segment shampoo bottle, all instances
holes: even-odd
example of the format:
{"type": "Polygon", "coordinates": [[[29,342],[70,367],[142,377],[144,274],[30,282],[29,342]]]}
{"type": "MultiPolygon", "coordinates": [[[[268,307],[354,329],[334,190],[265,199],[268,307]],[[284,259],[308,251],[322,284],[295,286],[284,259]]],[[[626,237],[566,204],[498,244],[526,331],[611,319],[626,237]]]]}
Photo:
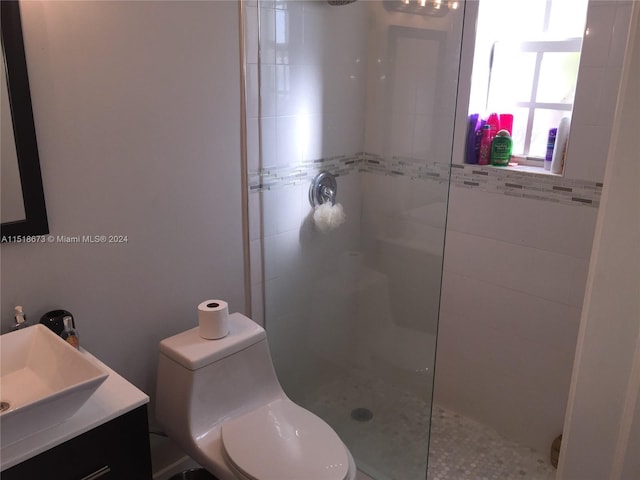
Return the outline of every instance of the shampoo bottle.
{"type": "Polygon", "coordinates": [[[508,166],[512,153],[512,147],[513,143],[508,131],[504,129],[498,132],[492,142],[491,151],[491,164],[495,166],[508,166]]]}
{"type": "Polygon", "coordinates": [[[474,148],[475,161],[472,163],[478,163],[480,153],[480,149],[483,136],[484,132],[484,128],[486,121],[482,119],[479,119],[476,127],[475,134],[475,150],[474,148]]]}
{"type": "Polygon", "coordinates": [[[506,130],[509,132],[509,136],[513,137],[513,122],[514,118],[513,114],[500,114],[499,117],[500,125],[500,129],[502,130],[506,130]]]}
{"type": "Polygon", "coordinates": [[[548,137],[546,153],[544,163],[544,170],[551,170],[551,166],[553,155],[554,148],[557,134],[557,128],[553,128],[549,130],[548,137]]]}
{"type": "Polygon", "coordinates": [[[470,164],[476,164],[478,159],[477,160],[476,147],[476,133],[478,128],[479,122],[479,114],[471,114],[468,118],[468,126],[467,135],[466,152],[465,163],[470,164]]]}
{"type": "Polygon", "coordinates": [[[496,136],[498,132],[501,128],[500,119],[497,113],[491,113],[488,118],[487,120],[487,124],[491,126],[491,139],[496,136]]]}
{"type": "Polygon", "coordinates": [[[491,135],[492,127],[488,122],[483,128],[483,134],[480,146],[480,150],[479,154],[478,163],[480,165],[486,165],[490,164],[491,152],[491,148],[492,140],[491,135]]]}

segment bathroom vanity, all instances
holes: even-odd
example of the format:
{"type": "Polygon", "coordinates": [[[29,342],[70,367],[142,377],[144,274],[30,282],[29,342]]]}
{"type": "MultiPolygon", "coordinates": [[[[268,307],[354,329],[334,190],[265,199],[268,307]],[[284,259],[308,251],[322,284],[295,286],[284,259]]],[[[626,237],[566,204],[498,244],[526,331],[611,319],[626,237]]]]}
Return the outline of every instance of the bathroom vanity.
{"type": "Polygon", "coordinates": [[[87,352],[83,351],[91,361],[109,373],[107,378],[75,414],[63,422],[7,445],[2,445],[0,452],[0,477],[4,480],[19,480],[44,478],[56,480],[128,480],[148,480],[152,479],[148,431],[147,408],[149,397],[111,369],[87,352]]]}

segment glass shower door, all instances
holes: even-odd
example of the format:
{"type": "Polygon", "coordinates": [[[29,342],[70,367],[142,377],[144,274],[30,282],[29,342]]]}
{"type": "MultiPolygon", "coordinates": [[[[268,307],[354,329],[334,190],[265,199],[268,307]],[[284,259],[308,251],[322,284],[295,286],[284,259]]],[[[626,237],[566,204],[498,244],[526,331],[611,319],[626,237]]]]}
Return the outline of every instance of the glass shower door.
{"type": "Polygon", "coordinates": [[[426,477],[435,350],[463,13],[457,2],[422,2],[370,1],[344,2],[279,0],[247,3],[247,107],[250,207],[254,221],[251,236],[254,301],[262,299],[265,323],[276,371],[285,390],[293,400],[319,415],[335,429],[354,456],[359,469],[377,479],[422,479],[426,477]],[[309,201],[309,187],[318,172],[329,172],[337,181],[336,204],[326,214],[344,210],[345,221],[326,224],[309,201]]]}

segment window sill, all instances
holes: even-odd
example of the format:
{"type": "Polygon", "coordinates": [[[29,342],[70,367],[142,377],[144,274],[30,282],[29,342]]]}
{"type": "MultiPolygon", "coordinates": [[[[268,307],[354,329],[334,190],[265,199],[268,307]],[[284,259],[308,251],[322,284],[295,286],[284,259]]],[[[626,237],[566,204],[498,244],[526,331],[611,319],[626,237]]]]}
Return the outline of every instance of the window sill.
{"type": "Polygon", "coordinates": [[[530,165],[526,165],[520,164],[516,162],[513,162],[508,165],[509,166],[501,167],[489,165],[484,165],[494,169],[498,169],[511,171],[524,172],[533,173],[533,174],[550,176],[562,178],[563,174],[557,174],[538,166],[530,165]]]}
{"type": "Polygon", "coordinates": [[[487,167],[494,169],[518,172],[524,172],[536,175],[540,175],[563,178],[563,174],[557,174],[545,169],[543,159],[535,157],[526,157],[517,155],[513,155],[511,161],[508,166],[478,165],[478,166],[487,167]]]}

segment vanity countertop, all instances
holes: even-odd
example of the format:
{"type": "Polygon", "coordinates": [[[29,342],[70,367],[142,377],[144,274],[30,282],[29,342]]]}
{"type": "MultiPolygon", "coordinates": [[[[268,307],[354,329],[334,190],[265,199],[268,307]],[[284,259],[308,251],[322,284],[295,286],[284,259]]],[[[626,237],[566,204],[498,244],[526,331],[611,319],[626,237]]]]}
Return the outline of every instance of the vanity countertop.
{"type": "Polygon", "coordinates": [[[6,446],[0,447],[0,472],[5,470],[105,423],[149,402],[149,397],[143,392],[122,377],[84,349],[80,350],[91,361],[109,373],[107,378],[80,409],[71,417],[62,423],[46,429],[6,446]]]}

